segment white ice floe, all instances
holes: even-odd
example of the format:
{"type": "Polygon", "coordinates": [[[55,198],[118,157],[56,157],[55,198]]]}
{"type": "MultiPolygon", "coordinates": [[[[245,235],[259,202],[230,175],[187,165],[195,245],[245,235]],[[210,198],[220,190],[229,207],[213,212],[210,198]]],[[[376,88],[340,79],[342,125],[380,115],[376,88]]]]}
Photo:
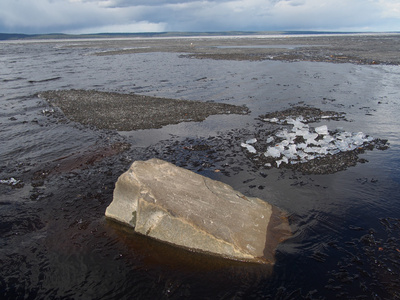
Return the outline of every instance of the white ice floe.
{"type": "Polygon", "coordinates": [[[241,146],[245,148],[251,153],[255,153],[257,152],[255,148],[253,146],[246,143],[241,143],[241,146]]]}
{"type": "Polygon", "coordinates": [[[286,123],[289,124],[293,125],[294,128],[299,128],[297,129],[306,128],[310,127],[308,125],[304,123],[304,120],[302,116],[299,117],[295,119],[289,118],[286,119],[286,123]]]}
{"type": "Polygon", "coordinates": [[[328,135],[328,129],[326,125],[323,125],[315,128],[315,132],[321,135],[328,135]]]}
{"type": "Polygon", "coordinates": [[[51,109],[47,108],[42,110],[42,114],[46,114],[44,115],[49,114],[56,112],[53,110],[55,109],[51,109]]]}
{"type": "Polygon", "coordinates": [[[271,136],[267,138],[266,143],[268,143],[268,144],[273,142],[275,138],[272,136],[271,136]]]}
{"type": "Polygon", "coordinates": [[[253,138],[248,140],[247,139],[246,144],[253,144],[257,142],[257,139],[255,138],[253,138]]]}
{"type": "MultiPolygon", "coordinates": [[[[306,162],[319,157],[323,157],[327,155],[333,155],[342,152],[351,151],[363,146],[366,143],[372,142],[373,138],[368,136],[361,132],[352,133],[341,130],[337,130],[333,132],[329,132],[327,125],[322,125],[312,129],[305,122],[303,117],[299,117],[295,119],[289,117],[285,120],[279,120],[275,118],[265,120],[269,122],[284,123],[292,125],[291,129],[284,128],[276,132],[274,136],[269,136],[263,143],[269,145],[263,155],[274,159],[278,168],[282,163],[287,164],[294,164],[306,162]]],[[[251,144],[255,144],[260,141],[254,138],[246,141],[240,145],[245,148],[251,153],[257,153],[256,149],[251,144]]]]}
{"type": "Polygon", "coordinates": [[[20,180],[14,179],[16,178],[11,177],[10,179],[4,180],[0,180],[0,184],[4,184],[11,185],[13,186],[18,184],[19,182],[20,184],[20,180]]]}
{"type": "Polygon", "coordinates": [[[319,136],[317,135],[319,134],[310,132],[308,133],[304,135],[303,134],[303,138],[306,140],[306,144],[314,144],[318,143],[314,140],[319,136]]]}
{"type": "Polygon", "coordinates": [[[287,157],[283,156],[282,159],[276,161],[276,162],[278,169],[281,163],[286,163],[286,165],[289,161],[287,157]]]}
{"type": "Polygon", "coordinates": [[[268,147],[267,151],[265,152],[265,156],[271,156],[269,157],[279,158],[281,155],[281,149],[278,149],[278,147],[268,147]]]}
{"type": "Polygon", "coordinates": [[[267,118],[265,119],[264,120],[264,121],[271,122],[271,123],[275,123],[279,122],[279,119],[275,118],[268,118],[270,119],[267,118]]]}

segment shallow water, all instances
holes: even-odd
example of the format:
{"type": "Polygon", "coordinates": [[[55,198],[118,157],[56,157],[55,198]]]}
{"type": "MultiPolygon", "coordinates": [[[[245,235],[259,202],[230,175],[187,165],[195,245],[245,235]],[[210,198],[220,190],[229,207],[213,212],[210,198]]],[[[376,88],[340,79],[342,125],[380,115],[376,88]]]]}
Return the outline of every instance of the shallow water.
{"type": "Polygon", "coordinates": [[[284,45],[237,45],[221,46],[217,46],[217,48],[226,49],[231,49],[238,48],[236,49],[245,48],[254,48],[252,49],[261,48],[276,48],[289,49],[293,49],[306,46],[307,45],[286,45],[282,44],[284,45]]]}
{"type": "Polygon", "coordinates": [[[36,298],[127,299],[172,298],[249,299],[339,298],[400,299],[400,206],[398,194],[400,183],[399,97],[400,70],[398,66],[368,66],[304,62],[199,60],[181,57],[175,53],[150,53],[102,56],[90,55],[96,52],[118,49],[118,44],[86,41],[63,42],[58,41],[46,43],[0,43],[0,129],[2,140],[0,151],[0,179],[16,178],[24,183],[23,187],[15,188],[2,184],[0,198],[0,295],[2,299],[36,298]],[[112,191],[116,179],[135,159],[163,158],[229,184],[247,195],[260,197],[287,211],[295,235],[278,247],[277,262],[273,268],[229,262],[185,252],[124,231],[104,219],[104,211],[112,199],[112,191]],[[260,170],[251,165],[240,146],[256,129],[258,115],[302,104],[346,113],[346,120],[321,122],[315,126],[327,124],[329,128],[343,127],[346,131],[355,132],[361,131],[376,138],[388,139],[391,147],[384,151],[375,150],[359,155],[367,162],[337,173],[328,175],[304,175],[285,169],[260,170]],[[248,106],[252,113],[245,116],[232,115],[212,116],[200,123],[184,123],[166,126],[160,129],[118,133],[87,128],[58,117],[48,104],[34,94],[50,89],[89,89],[126,93],[134,93],[171,98],[220,102],[248,106]],[[130,150],[94,163],[90,162],[91,149],[109,146],[117,142],[130,143],[130,150]],[[217,151],[208,157],[203,153],[184,151],[182,144],[211,144],[217,151]],[[65,166],[64,171],[47,175],[57,164],[65,166]],[[83,160],[81,167],[72,167],[72,159],[83,160]]]}

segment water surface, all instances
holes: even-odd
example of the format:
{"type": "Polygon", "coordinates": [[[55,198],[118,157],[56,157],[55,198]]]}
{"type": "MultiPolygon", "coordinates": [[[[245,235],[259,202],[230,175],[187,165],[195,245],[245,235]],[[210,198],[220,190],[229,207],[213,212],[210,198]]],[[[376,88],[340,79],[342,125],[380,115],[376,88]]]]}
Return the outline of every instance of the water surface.
{"type": "Polygon", "coordinates": [[[96,52],[118,49],[119,44],[87,41],[54,41],[37,43],[0,43],[0,129],[2,140],[0,151],[0,179],[15,178],[25,184],[20,189],[0,184],[0,260],[2,265],[0,280],[1,299],[44,298],[107,299],[191,298],[229,299],[233,298],[290,299],[300,298],[323,299],[339,298],[396,299],[400,297],[400,207],[398,195],[400,184],[399,96],[400,70],[398,66],[369,66],[305,62],[200,60],[181,57],[177,54],[164,52],[100,56],[91,55],[96,52]],[[146,159],[152,157],[163,158],[229,184],[247,195],[260,197],[287,211],[295,235],[278,247],[276,264],[273,268],[222,261],[188,253],[130,233],[104,219],[104,211],[112,199],[112,192],[116,179],[135,159],[146,159]],[[347,131],[356,132],[361,131],[374,137],[388,139],[391,147],[384,151],[374,150],[360,155],[366,162],[331,175],[302,175],[286,169],[257,170],[247,161],[240,146],[243,138],[250,138],[257,125],[255,118],[261,114],[288,108],[296,105],[310,105],[321,109],[345,112],[347,121],[325,121],[329,128],[343,127],[347,131]],[[101,131],[68,121],[53,113],[49,104],[37,97],[38,92],[55,89],[83,89],[125,93],[135,93],[169,98],[220,102],[247,106],[252,112],[248,115],[211,116],[201,123],[184,123],[134,132],[101,131]],[[88,162],[93,149],[105,147],[117,142],[129,143],[132,148],[121,154],[93,163],[88,162]],[[185,152],[181,144],[207,143],[220,150],[210,158],[195,152],[185,152]],[[82,160],[82,167],[46,176],[57,163],[62,164],[69,158],[82,160]]]}

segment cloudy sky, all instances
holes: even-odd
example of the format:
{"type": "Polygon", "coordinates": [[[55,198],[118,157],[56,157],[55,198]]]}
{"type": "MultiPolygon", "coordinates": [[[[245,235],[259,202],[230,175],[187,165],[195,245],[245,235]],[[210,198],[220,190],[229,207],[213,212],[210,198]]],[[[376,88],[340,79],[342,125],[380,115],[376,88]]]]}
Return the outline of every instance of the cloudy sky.
{"type": "Polygon", "coordinates": [[[200,31],[228,31],[232,30],[247,31],[305,30],[336,31],[400,31],[400,0],[218,0],[201,1],[191,0],[187,1],[181,0],[0,0],[0,33],[77,33],[126,32],[200,31]]]}

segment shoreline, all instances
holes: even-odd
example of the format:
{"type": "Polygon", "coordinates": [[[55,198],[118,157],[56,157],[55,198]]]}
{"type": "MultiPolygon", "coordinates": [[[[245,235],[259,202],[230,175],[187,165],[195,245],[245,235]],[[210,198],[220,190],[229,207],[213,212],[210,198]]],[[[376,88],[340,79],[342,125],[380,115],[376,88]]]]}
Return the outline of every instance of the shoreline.
{"type": "MultiPolygon", "coordinates": [[[[291,62],[300,61],[346,63],[369,65],[379,64],[392,65],[400,65],[400,58],[397,54],[400,50],[400,34],[362,34],[347,35],[288,35],[259,37],[255,36],[236,37],[209,37],[183,38],[144,39],[120,41],[118,47],[123,49],[98,52],[92,53],[97,56],[160,52],[172,52],[179,53],[182,57],[223,60],[247,60],[251,61],[274,60],[291,62]]],[[[99,40],[98,48],[103,44],[99,40]]],[[[79,47],[78,44],[71,47],[79,47]]]]}
{"type": "Polygon", "coordinates": [[[141,53],[164,52],[171,52],[178,53],[184,57],[200,59],[231,60],[247,60],[251,61],[274,60],[290,62],[303,61],[320,62],[347,63],[367,65],[383,64],[388,65],[400,65],[400,58],[398,54],[400,50],[400,32],[388,32],[378,33],[372,32],[350,33],[321,33],[309,34],[305,33],[273,34],[225,35],[165,36],[103,37],[76,38],[0,40],[0,44],[56,43],[65,48],[79,48],[94,49],[93,55],[99,56],[114,55],[124,55],[141,53]],[[113,42],[113,48],[120,48],[117,50],[95,51],[107,47],[113,42]]]}

